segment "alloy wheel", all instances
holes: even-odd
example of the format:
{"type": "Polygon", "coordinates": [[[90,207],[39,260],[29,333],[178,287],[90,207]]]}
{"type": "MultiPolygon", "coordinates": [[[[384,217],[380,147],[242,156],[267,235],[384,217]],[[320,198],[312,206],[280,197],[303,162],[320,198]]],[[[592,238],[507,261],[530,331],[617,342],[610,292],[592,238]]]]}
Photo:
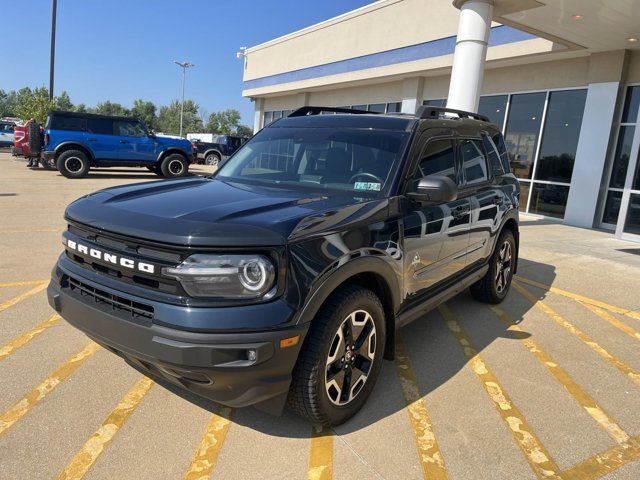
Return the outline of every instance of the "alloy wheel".
{"type": "Polygon", "coordinates": [[[507,288],[510,278],[512,265],[512,247],[510,241],[505,241],[501,246],[498,253],[495,283],[497,293],[500,294],[507,288]]]}
{"type": "Polygon", "coordinates": [[[334,404],[340,406],[350,403],[362,390],[367,380],[374,362],[376,345],[376,330],[373,318],[369,313],[363,310],[357,310],[348,315],[340,325],[335,334],[330,346],[326,361],[325,376],[325,388],[330,401],[334,404]]]}
{"type": "Polygon", "coordinates": [[[168,168],[169,170],[172,174],[177,175],[181,174],[184,168],[182,163],[178,160],[173,160],[169,163],[168,168]]]}
{"type": "Polygon", "coordinates": [[[66,169],[70,172],[75,173],[79,172],[82,168],[83,165],[82,160],[77,157],[70,157],[65,160],[65,165],[66,169]]]}

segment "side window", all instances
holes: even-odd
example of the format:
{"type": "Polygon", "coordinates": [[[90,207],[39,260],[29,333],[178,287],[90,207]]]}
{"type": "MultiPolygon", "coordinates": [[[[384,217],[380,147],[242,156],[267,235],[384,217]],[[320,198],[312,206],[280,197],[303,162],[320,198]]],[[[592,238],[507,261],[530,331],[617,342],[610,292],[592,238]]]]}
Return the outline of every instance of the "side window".
{"type": "Polygon", "coordinates": [[[435,175],[444,176],[449,176],[455,183],[456,179],[454,145],[452,139],[440,139],[429,141],[422,151],[416,171],[413,178],[416,184],[423,177],[435,175]]]}
{"type": "Polygon", "coordinates": [[[53,120],[53,124],[52,128],[56,130],[83,131],[85,131],[86,123],[85,118],[80,117],[66,116],[55,116],[53,120]]]}
{"type": "Polygon", "coordinates": [[[145,130],[142,126],[140,122],[132,121],[115,121],[115,127],[116,135],[122,136],[135,137],[144,137],[147,135],[145,130]]]}
{"type": "Polygon", "coordinates": [[[480,141],[476,140],[462,139],[459,143],[459,149],[461,162],[467,185],[471,185],[481,183],[488,180],[487,164],[482,145],[480,141]]]}
{"type": "Polygon", "coordinates": [[[495,176],[501,176],[504,172],[501,160],[496,148],[491,138],[487,135],[483,135],[483,143],[487,156],[491,170],[495,176]]]}
{"type": "Polygon", "coordinates": [[[502,167],[505,173],[509,173],[511,171],[509,162],[508,153],[505,145],[504,136],[500,133],[496,133],[492,138],[493,142],[497,149],[502,165],[502,167]]]}
{"type": "Polygon", "coordinates": [[[113,135],[113,121],[109,119],[97,118],[87,118],[87,132],[95,134],[113,135]]]}

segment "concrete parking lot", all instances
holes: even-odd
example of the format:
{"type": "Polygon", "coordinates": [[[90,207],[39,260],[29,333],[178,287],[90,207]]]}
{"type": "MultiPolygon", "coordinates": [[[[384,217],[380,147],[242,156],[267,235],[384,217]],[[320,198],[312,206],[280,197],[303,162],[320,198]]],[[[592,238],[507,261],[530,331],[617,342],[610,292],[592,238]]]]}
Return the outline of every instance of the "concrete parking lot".
{"type": "MultiPolygon", "coordinates": [[[[385,363],[375,389],[364,409],[353,420],[333,430],[318,429],[290,413],[274,418],[251,408],[235,410],[222,407],[147,379],[53,314],[45,299],[46,281],[60,251],[64,206],[83,194],[112,185],[158,179],[142,169],[95,169],[86,180],[68,180],[53,171],[28,170],[24,163],[0,152],[0,478],[173,479],[177,478],[266,479],[295,478],[326,479],[519,479],[552,478],[575,479],[640,479],[640,245],[615,240],[610,233],[568,227],[546,220],[523,219],[519,276],[505,303],[493,308],[461,295],[400,331],[396,361],[385,363]]],[[[208,167],[196,167],[193,173],[205,173],[208,167]]]]}

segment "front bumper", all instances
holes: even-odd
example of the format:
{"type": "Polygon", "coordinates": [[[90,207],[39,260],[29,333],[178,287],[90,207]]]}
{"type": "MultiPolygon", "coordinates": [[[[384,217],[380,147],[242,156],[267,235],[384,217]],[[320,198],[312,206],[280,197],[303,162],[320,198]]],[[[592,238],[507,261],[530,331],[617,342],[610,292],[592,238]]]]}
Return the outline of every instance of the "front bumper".
{"type": "MultiPolygon", "coordinates": [[[[203,333],[172,328],[154,323],[152,318],[133,315],[133,310],[124,314],[120,308],[107,300],[116,298],[120,303],[133,306],[148,301],[74,275],[57,266],[47,290],[49,303],[63,318],[101,345],[122,357],[133,366],[144,373],[161,378],[201,396],[232,407],[241,407],[276,399],[278,407],[284,404],[291,380],[291,373],[296,362],[308,325],[256,332],[203,333]],[[298,343],[293,347],[280,348],[280,340],[300,335],[298,343]],[[250,360],[250,350],[255,352],[255,360],[250,360]]],[[[171,310],[175,316],[190,316],[195,308],[183,307],[171,310]]],[[[207,313],[213,325],[223,309],[206,307],[207,313]]]]}

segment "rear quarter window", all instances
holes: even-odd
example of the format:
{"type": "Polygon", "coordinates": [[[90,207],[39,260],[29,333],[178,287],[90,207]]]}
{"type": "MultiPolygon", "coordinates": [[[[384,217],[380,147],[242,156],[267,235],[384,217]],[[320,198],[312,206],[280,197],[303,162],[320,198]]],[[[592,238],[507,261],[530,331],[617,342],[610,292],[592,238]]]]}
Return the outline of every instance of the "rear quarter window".
{"type": "Polygon", "coordinates": [[[498,134],[493,135],[492,140],[497,150],[504,173],[510,173],[510,168],[508,154],[504,140],[504,136],[500,133],[496,133],[498,134]]]}

